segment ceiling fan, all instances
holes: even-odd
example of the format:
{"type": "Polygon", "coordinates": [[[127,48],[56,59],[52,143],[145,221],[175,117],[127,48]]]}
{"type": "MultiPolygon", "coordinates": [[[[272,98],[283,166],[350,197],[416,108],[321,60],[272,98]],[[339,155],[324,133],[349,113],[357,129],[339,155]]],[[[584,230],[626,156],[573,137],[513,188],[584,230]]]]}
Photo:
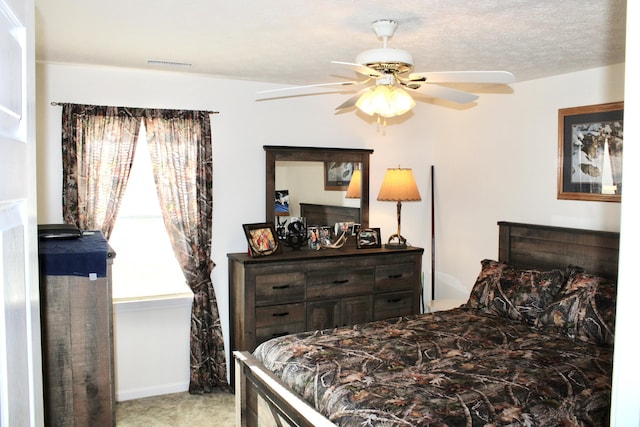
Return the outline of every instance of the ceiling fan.
{"type": "Polygon", "coordinates": [[[366,50],[357,55],[355,62],[330,61],[334,64],[350,68],[363,77],[359,80],[307,85],[261,91],[257,94],[267,94],[277,92],[326,86],[344,86],[367,85],[366,87],[337,107],[336,112],[355,107],[370,115],[376,114],[383,117],[392,117],[406,113],[415,106],[415,102],[405,89],[422,94],[430,98],[438,98],[461,104],[469,103],[479,99],[477,95],[442,85],[448,83],[481,83],[508,84],[515,81],[514,75],[506,71],[453,71],[431,72],[414,72],[414,59],[408,51],[388,47],[388,42],[398,28],[398,22],[390,19],[375,20],[371,25],[374,32],[384,42],[381,48],[366,50]]]}

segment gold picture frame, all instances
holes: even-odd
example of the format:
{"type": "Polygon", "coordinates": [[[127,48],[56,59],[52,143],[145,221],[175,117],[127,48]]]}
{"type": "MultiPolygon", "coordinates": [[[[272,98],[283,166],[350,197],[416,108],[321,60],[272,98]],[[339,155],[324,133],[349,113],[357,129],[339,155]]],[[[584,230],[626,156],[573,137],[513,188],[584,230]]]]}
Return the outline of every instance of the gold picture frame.
{"type": "Polygon", "coordinates": [[[614,102],[602,104],[562,109],[558,109],[558,175],[557,180],[558,190],[557,199],[591,201],[620,202],[622,193],[622,158],[624,102],[614,102]]]}

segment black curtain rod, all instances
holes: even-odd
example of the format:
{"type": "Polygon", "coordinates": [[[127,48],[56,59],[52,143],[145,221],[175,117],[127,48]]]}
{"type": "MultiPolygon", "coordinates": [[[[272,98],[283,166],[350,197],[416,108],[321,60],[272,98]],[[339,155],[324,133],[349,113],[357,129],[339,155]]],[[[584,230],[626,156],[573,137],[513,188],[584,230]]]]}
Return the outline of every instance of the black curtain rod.
{"type": "MultiPolygon", "coordinates": [[[[56,101],[49,103],[53,106],[61,106],[65,105],[65,103],[55,102],[56,101]]],[[[206,111],[210,114],[219,114],[219,111],[206,111]]],[[[139,108],[137,107],[132,107],[135,108],[139,108]]]]}

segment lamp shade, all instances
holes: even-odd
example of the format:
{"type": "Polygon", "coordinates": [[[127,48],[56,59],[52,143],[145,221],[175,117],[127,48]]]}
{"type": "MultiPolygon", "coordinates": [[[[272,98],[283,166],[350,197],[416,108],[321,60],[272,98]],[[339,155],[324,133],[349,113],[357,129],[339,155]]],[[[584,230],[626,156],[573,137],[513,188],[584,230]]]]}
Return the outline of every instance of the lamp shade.
{"type": "Polygon", "coordinates": [[[411,168],[389,168],[386,172],[378,195],[377,200],[382,201],[420,201],[421,197],[411,168]]]}
{"type": "Polygon", "coordinates": [[[361,173],[360,169],[354,170],[346,193],[345,198],[361,198],[361,173]]]}
{"type": "Polygon", "coordinates": [[[372,115],[377,114],[383,117],[390,117],[402,115],[411,110],[415,105],[413,98],[402,89],[391,85],[378,85],[369,89],[363,93],[356,103],[356,107],[368,115],[372,115]]]}

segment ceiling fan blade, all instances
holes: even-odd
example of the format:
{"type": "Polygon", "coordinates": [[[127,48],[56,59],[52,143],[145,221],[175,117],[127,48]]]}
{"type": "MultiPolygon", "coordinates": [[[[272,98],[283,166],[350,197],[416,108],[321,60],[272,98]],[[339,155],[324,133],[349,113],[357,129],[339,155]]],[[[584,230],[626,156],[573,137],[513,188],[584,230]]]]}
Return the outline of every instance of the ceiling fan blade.
{"type": "Polygon", "coordinates": [[[364,91],[368,90],[368,88],[367,88],[360,91],[335,108],[336,111],[338,111],[350,108],[355,106],[356,103],[364,91]]]}
{"type": "Polygon", "coordinates": [[[336,86],[346,86],[353,85],[361,83],[357,81],[344,81],[342,82],[338,82],[315,84],[310,85],[294,86],[274,89],[264,90],[255,92],[258,94],[266,94],[280,92],[297,90],[317,87],[336,86]]]}
{"type": "Polygon", "coordinates": [[[486,83],[507,84],[515,82],[515,77],[512,73],[505,71],[444,71],[442,72],[421,72],[411,73],[408,78],[409,81],[425,81],[431,83],[486,83]]]}
{"type": "Polygon", "coordinates": [[[439,98],[461,104],[471,103],[479,98],[477,95],[455,89],[434,84],[423,84],[418,88],[412,88],[408,86],[407,87],[428,97],[439,98]]]}
{"type": "Polygon", "coordinates": [[[371,78],[379,77],[383,74],[372,68],[356,63],[345,62],[337,61],[331,61],[331,63],[339,65],[345,66],[355,71],[360,74],[367,76],[371,78]]]}

